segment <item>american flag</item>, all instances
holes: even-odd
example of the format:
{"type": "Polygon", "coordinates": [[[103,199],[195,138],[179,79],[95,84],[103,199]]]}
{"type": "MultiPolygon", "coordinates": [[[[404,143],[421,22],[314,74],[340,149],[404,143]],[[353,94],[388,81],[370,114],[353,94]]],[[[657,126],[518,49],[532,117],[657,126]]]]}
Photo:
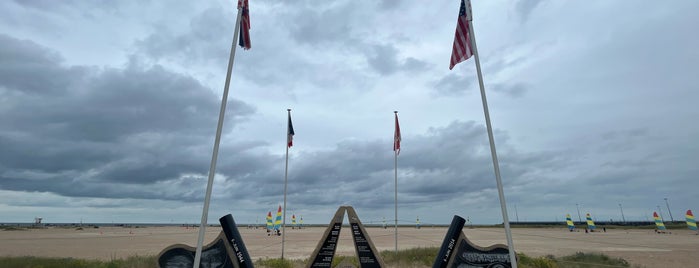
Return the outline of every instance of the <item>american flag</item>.
{"type": "Polygon", "coordinates": [[[287,145],[288,147],[292,147],[293,145],[293,141],[294,131],[290,114],[289,112],[288,119],[288,126],[287,141],[287,145]]]}
{"type": "Polygon", "coordinates": [[[471,46],[471,38],[469,34],[469,29],[468,18],[466,10],[466,6],[464,0],[461,0],[459,15],[457,20],[457,24],[453,46],[453,49],[451,57],[450,65],[449,69],[451,70],[457,64],[470,58],[473,54],[471,46]]]}
{"type": "Polygon", "coordinates": [[[249,32],[250,26],[250,22],[249,9],[248,0],[238,0],[238,9],[242,9],[242,13],[240,25],[239,44],[242,47],[246,50],[251,48],[250,36],[249,32]]]}
{"type": "Polygon", "coordinates": [[[394,141],[394,145],[393,149],[397,155],[398,154],[400,153],[400,148],[401,136],[398,118],[397,115],[397,113],[395,113],[395,124],[394,141]]]}

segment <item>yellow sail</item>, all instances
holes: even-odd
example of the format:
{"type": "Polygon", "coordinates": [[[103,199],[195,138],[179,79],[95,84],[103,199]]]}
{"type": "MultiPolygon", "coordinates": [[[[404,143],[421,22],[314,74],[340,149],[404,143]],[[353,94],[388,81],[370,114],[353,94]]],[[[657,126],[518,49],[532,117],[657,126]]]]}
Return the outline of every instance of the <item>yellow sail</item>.
{"type": "Polygon", "coordinates": [[[566,223],[569,230],[572,231],[575,229],[574,223],[571,218],[570,214],[566,214],[566,223]]]}
{"type": "Polygon", "coordinates": [[[588,227],[588,229],[593,230],[596,228],[594,221],[593,221],[590,213],[587,213],[586,215],[586,219],[588,227]]]}

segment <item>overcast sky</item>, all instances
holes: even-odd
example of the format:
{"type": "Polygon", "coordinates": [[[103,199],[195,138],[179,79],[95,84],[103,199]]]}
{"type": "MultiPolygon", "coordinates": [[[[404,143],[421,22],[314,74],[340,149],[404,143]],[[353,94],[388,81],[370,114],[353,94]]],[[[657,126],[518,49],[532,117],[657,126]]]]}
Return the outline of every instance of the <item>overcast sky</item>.
{"type": "MultiPolygon", "coordinates": [[[[397,109],[403,138],[398,163],[399,222],[448,223],[455,213],[478,223],[500,223],[502,218],[473,58],[448,70],[459,5],[459,0],[421,1],[290,1],[250,0],[252,50],[237,49],[208,222],[231,212],[239,223],[255,223],[283,202],[287,108],[291,109],[296,134],[289,155],[287,214],[303,217],[305,223],[328,223],[339,205],[353,205],[364,223],[393,220],[394,196],[393,111],[397,109]]],[[[31,222],[37,216],[49,222],[199,223],[236,17],[236,1],[17,1],[0,2],[0,222],[31,222]]],[[[699,106],[699,37],[697,33],[699,1],[621,1],[473,0],[474,23],[510,219],[514,221],[563,221],[566,214],[591,213],[596,220],[621,220],[620,203],[626,220],[648,220],[659,207],[668,221],[667,197],[674,219],[682,219],[686,209],[699,209],[699,106]]]]}

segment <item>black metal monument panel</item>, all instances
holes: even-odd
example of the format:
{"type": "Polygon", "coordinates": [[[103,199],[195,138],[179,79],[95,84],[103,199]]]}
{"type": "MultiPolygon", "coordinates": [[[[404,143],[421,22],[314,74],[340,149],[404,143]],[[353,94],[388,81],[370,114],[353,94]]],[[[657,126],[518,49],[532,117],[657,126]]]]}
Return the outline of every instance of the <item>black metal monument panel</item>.
{"type": "Polygon", "coordinates": [[[311,256],[312,260],[307,267],[331,267],[333,258],[335,253],[344,215],[345,210],[342,206],[335,214],[331,221],[322,238],[311,256]]]}
{"type": "Polygon", "coordinates": [[[463,218],[455,215],[449,228],[432,268],[460,267],[507,268],[511,268],[511,262],[509,258],[509,250],[507,246],[502,244],[498,244],[487,247],[481,247],[474,244],[467,239],[463,232],[463,228],[465,221],[463,218]]]}
{"type": "MultiPolygon", "coordinates": [[[[233,263],[227,252],[225,238],[224,234],[222,232],[213,242],[203,247],[200,264],[200,268],[237,268],[233,263]]],[[[158,261],[159,267],[164,268],[176,268],[193,267],[194,263],[195,253],[196,248],[181,244],[177,244],[169,247],[164,250],[159,254],[158,261]]]]}
{"type": "MultiPolygon", "coordinates": [[[[250,268],[254,267],[233,219],[230,214],[223,217],[219,220],[223,230],[212,242],[207,245],[203,246],[200,264],[200,268],[250,268]]],[[[182,244],[175,244],[164,249],[158,256],[158,265],[162,268],[189,268],[193,267],[196,248],[182,244]]]]}
{"type": "Polygon", "coordinates": [[[361,268],[377,268],[386,267],[381,258],[377,255],[377,251],[352,206],[340,206],[325,232],[322,240],[318,244],[311,258],[313,261],[309,263],[307,267],[311,268],[316,267],[331,267],[344,217],[346,212],[348,215],[356,252],[358,256],[361,268]]]}
{"type": "Polygon", "coordinates": [[[382,260],[377,254],[378,252],[374,246],[369,236],[366,235],[367,233],[353,208],[351,207],[347,207],[347,212],[354,242],[356,252],[359,259],[360,267],[365,268],[376,268],[385,267],[385,266],[382,260]]]}

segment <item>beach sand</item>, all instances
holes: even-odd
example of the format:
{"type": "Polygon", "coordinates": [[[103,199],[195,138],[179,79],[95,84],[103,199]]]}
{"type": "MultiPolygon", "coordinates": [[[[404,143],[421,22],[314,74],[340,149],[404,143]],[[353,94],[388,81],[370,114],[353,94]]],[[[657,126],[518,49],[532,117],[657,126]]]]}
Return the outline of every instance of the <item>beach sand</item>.
{"type": "MultiPolygon", "coordinates": [[[[699,261],[699,236],[688,230],[672,230],[672,234],[656,234],[653,230],[623,229],[609,229],[605,232],[569,232],[564,228],[513,228],[513,238],[516,251],[532,256],[543,256],[548,255],[561,256],[573,254],[577,252],[600,252],[610,256],[624,258],[632,264],[638,264],[647,267],[695,267],[699,261]]],[[[117,227],[83,228],[85,229],[51,227],[46,229],[33,229],[9,231],[0,231],[0,256],[11,256],[71,257],[75,258],[108,260],[138,255],[156,255],[165,248],[174,244],[184,244],[195,247],[198,234],[198,228],[174,227],[153,227],[131,228],[117,227]]],[[[311,227],[302,229],[287,228],[285,240],[285,258],[300,259],[309,258],[326,228],[311,227]]],[[[263,258],[279,258],[281,254],[282,236],[268,236],[264,229],[251,229],[243,227],[239,229],[252,260],[263,258]]],[[[398,239],[399,249],[422,247],[439,247],[446,233],[447,227],[424,227],[420,229],[404,227],[398,229],[398,239]]],[[[487,246],[499,243],[505,244],[504,228],[464,228],[465,235],[478,246],[487,246]]],[[[367,227],[369,236],[379,251],[395,249],[393,228],[381,228],[367,227]]],[[[354,248],[349,228],[345,226],[341,232],[336,255],[355,255],[354,248]]],[[[207,227],[206,232],[205,244],[211,242],[222,230],[218,227],[207,227]]]]}

